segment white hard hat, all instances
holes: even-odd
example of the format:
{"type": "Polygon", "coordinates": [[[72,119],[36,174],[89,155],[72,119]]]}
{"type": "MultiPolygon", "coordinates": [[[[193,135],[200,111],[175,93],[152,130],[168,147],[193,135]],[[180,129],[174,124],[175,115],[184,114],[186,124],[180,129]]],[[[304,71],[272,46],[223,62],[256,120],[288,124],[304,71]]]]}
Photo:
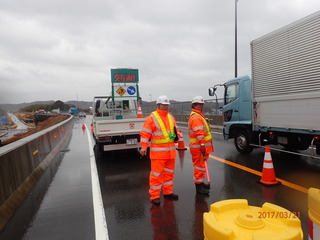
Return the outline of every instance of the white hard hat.
{"type": "Polygon", "coordinates": [[[197,96],[192,99],[192,104],[195,103],[200,103],[204,104],[204,101],[202,96],[197,96]]]}
{"type": "Polygon", "coordinates": [[[168,97],[164,95],[162,95],[158,97],[156,103],[157,104],[170,105],[170,103],[168,97]]]}

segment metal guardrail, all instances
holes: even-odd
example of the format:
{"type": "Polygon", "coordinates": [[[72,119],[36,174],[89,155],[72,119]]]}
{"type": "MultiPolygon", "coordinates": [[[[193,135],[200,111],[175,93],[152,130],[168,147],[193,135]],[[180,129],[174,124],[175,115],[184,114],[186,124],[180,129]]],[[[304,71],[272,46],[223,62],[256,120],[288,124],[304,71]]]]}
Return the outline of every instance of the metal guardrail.
{"type": "MultiPolygon", "coordinates": [[[[209,124],[213,125],[222,126],[222,115],[221,111],[216,109],[219,109],[221,105],[221,99],[218,99],[218,102],[210,100],[205,100],[205,104],[204,113],[207,118],[208,118],[209,124]]],[[[188,122],[190,113],[191,111],[191,101],[187,101],[183,102],[175,102],[171,103],[170,108],[170,113],[175,117],[177,121],[184,122],[188,122]]],[[[142,107],[143,116],[147,116],[151,114],[151,112],[155,111],[156,109],[156,102],[154,101],[152,102],[143,102],[142,107]]]]}
{"type": "MultiPolygon", "coordinates": [[[[215,115],[222,116],[222,112],[221,112],[220,108],[223,104],[222,103],[222,99],[215,99],[211,100],[205,100],[204,111],[205,115],[215,115]]],[[[182,114],[190,114],[191,108],[191,101],[176,102],[170,101],[170,111],[173,115],[182,114]]],[[[142,110],[143,114],[147,115],[149,114],[156,109],[156,103],[157,102],[154,101],[150,102],[143,102],[142,105],[142,110]]]]}

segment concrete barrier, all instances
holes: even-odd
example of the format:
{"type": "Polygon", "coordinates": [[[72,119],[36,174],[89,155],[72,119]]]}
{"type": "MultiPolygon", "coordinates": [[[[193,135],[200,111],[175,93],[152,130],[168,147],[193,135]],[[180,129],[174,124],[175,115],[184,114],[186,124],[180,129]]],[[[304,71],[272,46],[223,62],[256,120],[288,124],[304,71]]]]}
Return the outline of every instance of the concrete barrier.
{"type": "Polygon", "coordinates": [[[10,144],[0,147],[0,231],[4,228],[8,221],[23,202],[28,194],[55,158],[70,139],[72,133],[73,123],[72,117],[54,126],[10,144]]]}

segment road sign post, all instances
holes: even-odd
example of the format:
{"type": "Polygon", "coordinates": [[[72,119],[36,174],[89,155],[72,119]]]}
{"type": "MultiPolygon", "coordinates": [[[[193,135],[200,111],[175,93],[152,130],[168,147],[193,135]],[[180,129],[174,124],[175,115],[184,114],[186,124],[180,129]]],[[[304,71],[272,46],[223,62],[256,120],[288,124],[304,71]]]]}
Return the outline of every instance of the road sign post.
{"type": "Polygon", "coordinates": [[[113,101],[117,98],[135,98],[139,101],[139,90],[138,86],[139,78],[138,69],[128,69],[121,68],[117,69],[111,69],[111,73],[112,93],[112,101],[113,101]]]}

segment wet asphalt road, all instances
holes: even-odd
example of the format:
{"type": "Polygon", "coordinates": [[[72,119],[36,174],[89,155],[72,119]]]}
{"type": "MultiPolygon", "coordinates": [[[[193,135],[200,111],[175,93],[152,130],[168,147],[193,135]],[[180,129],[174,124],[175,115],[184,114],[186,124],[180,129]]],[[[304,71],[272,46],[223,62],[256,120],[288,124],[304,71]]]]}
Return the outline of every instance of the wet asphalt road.
{"type": "MultiPolygon", "coordinates": [[[[208,212],[211,204],[220,201],[228,199],[248,199],[249,205],[261,207],[266,201],[287,209],[300,215],[305,238],[307,234],[307,188],[312,187],[320,188],[320,160],[275,151],[271,153],[277,178],[284,180],[284,184],[270,187],[266,187],[258,183],[261,177],[241,168],[246,167],[261,172],[263,167],[264,149],[256,149],[251,155],[242,155],[237,152],[232,141],[225,142],[220,133],[214,133],[214,151],[209,160],[208,165],[211,176],[211,189],[209,197],[196,194],[192,176],[193,170],[189,150],[181,152],[184,156],[177,157],[176,163],[174,192],[179,194],[179,200],[173,202],[161,198],[161,207],[155,207],[149,202],[148,183],[150,164],[148,158],[140,159],[136,151],[116,152],[97,158],[98,169],[109,235],[110,239],[203,239],[203,228],[202,217],[204,212],[208,212]]],[[[186,145],[189,140],[185,127],[183,133],[186,145]]]]}
{"type": "MultiPolygon", "coordinates": [[[[184,156],[177,154],[174,185],[174,192],[179,194],[179,201],[171,201],[161,198],[161,206],[153,207],[149,200],[148,185],[150,166],[150,160],[146,157],[141,159],[136,150],[107,153],[96,157],[97,164],[109,239],[113,240],[130,239],[203,239],[203,213],[208,212],[211,204],[220,201],[228,199],[248,199],[249,205],[261,207],[265,202],[270,202],[294,212],[298,212],[301,216],[302,226],[306,240],[307,230],[307,196],[306,192],[309,187],[320,188],[320,160],[275,151],[271,152],[276,175],[284,184],[270,187],[266,187],[258,183],[261,177],[251,172],[255,170],[261,173],[264,156],[264,149],[257,149],[249,155],[242,155],[237,152],[232,141],[224,141],[220,133],[213,133],[215,152],[210,155],[208,165],[211,176],[211,188],[210,195],[206,196],[196,194],[195,187],[192,178],[193,170],[189,151],[180,151],[184,156]]],[[[69,146],[62,152],[63,158],[58,170],[51,183],[46,181],[50,188],[37,196],[34,191],[29,196],[39,200],[31,202],[39,210],[29,223],[22,223],[20,218],[12,224],[12,230],[17,229],[25,229],[22,237],[13,237],[8,239],[95,239],[94,220],[92,202],[88,141],[87,132],[82,130],[81,126],[84,121],[88,127],[92,119],[88,117],[84,120],[76,120],[69,146]]],[[[188,141],[186,129],[182,127],[186,145],[188,141]]],[[[31,206],[27,204],[25,212],[30,213],[31,206]]],[[[20,216],[25,215],[23,211],[20,216]]]]}

